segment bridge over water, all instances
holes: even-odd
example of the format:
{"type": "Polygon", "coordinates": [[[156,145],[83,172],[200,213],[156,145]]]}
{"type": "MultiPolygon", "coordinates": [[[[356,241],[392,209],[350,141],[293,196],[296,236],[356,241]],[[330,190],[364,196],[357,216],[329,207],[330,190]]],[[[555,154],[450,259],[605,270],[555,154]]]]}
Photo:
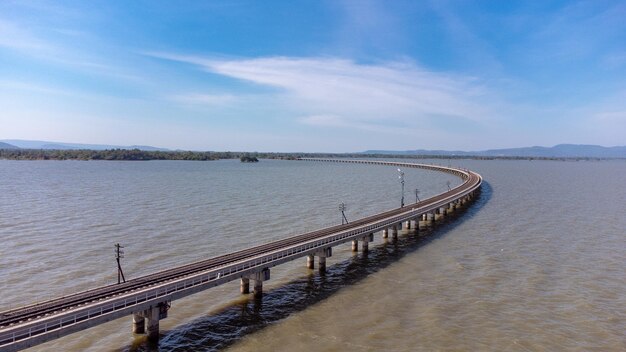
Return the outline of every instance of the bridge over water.
{"type": "Polygon", "coordinates": [[[273,242],[136,278],[123,283],[104,286],[27,306],[0,312],[0,351],[16,351],[33,346],[110,321],[126,316],[132,316],[133,333],[147,334],[149,339],[158,339],[160,319],[166,318],[172,301],[235,280],[240,280],[240,290],[242,294],[249,294],[252,280],[254,297],[262,297],[263,282],[270,279],[270,268],[286,262],[307,256],[307,266],[313,270],[316,256],[321,274],[326,270],[326,258],[332,256],[332,247],[351,242],[353,251],[367,251],[375,233],[381,232],[383,237],[397,240],[399,230],[417,231],[421,228],[433,226],[435,222],[460,209],[475,197],[481,186],[482,177],[474,172],[458,168],[413,163],[364,160],[301,158],[307,161],[354,163],[433,170],[453,174],[463,179],[463,183],[448,191],[418,202],[370,216],[345,224],[301,234],[273,242]]]}

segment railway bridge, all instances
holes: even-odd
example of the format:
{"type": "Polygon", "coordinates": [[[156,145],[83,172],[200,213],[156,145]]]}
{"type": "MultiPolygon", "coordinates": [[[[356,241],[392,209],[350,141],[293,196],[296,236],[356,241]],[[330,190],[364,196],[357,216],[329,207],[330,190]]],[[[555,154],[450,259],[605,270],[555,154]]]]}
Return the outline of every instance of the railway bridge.
{"type": "Polygon", "coordinates": [[[123,283],[104,286],[27,306],[0,312],[0,351],[17,351],[107,322],[127,316],[132,316],[132,332],[139,334],[147,334],[149,339],[159,339],[159,320],[166,318],[172,301],[235,280],[240,280],[240,290],[242,294],[250,294],[250,283],[255,297],[262,297],[263,282],[270,279],[270,269],[275,266],[304,257],[309,268],[313,269],[318,257],[318,270],[323,273],[326,268],[326,258],[332,256],[332,248],[350,241],[353,250],[366,252],[375,233],[381,233],[383,237],[397,240],[399,230],[418,231],[422,228],[432,226],[439,220],[460,209],[474,198],[481,188],[482,178],[478,173],[459,168],[404,162],[365,160],[300,158],[305,161],[355,163],[410,168],[418,168],[449,173],[462,178],[463,182],[450,190],[421,201],[366,217],[349,223],[301,234],[269,243],[136,278],[123,283]]]}

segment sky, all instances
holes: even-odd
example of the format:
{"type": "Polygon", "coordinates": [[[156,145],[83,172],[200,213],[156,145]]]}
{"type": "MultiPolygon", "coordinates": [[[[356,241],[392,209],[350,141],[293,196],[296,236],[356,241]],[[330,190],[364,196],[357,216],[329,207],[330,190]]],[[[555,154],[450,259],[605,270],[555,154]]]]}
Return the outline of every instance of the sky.
{"type": "Polygon", "coordinates": [[[62,142],[126,145],[149,145],[173,149],[290,152],[354,152],[368,150],[412,150],[417,149],[478,150],[567,143],[612,146],[626,144],[626,1],[585,1],[371,1],[367,0],[227,1],[60,1],[4,0],[0,2],[0,139],[29,139],[62,142]]]}

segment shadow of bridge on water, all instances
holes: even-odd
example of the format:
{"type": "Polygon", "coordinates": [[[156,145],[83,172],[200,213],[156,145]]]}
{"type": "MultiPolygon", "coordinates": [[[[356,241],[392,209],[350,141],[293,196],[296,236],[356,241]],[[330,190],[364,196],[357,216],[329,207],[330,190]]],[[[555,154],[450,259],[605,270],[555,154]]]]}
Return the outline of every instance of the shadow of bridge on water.
{"type": "Polygon", "coordinates": [[[335,294],[342,288],[356,283],[396,262],[401,258],[418,250],[432,241],[445,235],[450,231],[476,215],[492,197],[493,189],[487,182],[483,182],[479,197],[462,211],[448,217],[432,229],[420,230],[419,235],[401,235],[396,243],[390,240],[383,244],[371,247],[365,256],[361,251],[353,257],[327,267],[326,273],[320,275],[317,271],[308,276],[298,278],[278,288],[265,292],[262,299],[251,298],[234,304],[215,314],[194,320],[162,333],[159,343],[149,343],[142,339],[138,339],[138,343],[120,350],[133,352],[164,351],[217,351],[233,344],[246,335],[260,330],[292,314],[303,310],[335,294]]]}

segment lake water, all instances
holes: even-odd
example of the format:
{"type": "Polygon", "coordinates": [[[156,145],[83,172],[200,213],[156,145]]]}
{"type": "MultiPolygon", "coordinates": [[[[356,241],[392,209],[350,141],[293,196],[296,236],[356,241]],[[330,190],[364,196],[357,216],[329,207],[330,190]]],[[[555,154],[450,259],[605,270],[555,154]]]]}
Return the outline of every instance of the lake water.
{"type": "MultiPolygon", "coordinates": [[[[162,338],[157,347],[132,336],[129,317],[35,347],[33,351],[123,351],[127,350],[200,351],[223,350],[236,351],[430,351],[434,350],[541,351],[626,351],[626,161],[581,162],[452,160],[452,164],[480,172],[486,181],[480,198],[465,214],[422,236],[402,236],[397,244],[385,243],[378,235],[367,256],[352,254],[349,244],[335,248],[325,277],[305,268],[305,259],[274,268],[261,303],[238,294],[238,281],[173,302],[169,317],[161,322],[162,338]]],[[[400,188],[395,168],[363,165],[263,160],[253,165],[227,160],[206,162],[153,162],[0,161],[0,310],[117,281],[113,245],[118,242],[125,246],[124,271],[130,278],[341,222],[338,203],[347,202],[349,220],[399,206],[400,188]]],[[[447,190],[446,182],[460,183],[456,177],[430,171],[406,169],[406,203],[416,200],[413,191],[418,186],[421,199],[447,190]]]]}

